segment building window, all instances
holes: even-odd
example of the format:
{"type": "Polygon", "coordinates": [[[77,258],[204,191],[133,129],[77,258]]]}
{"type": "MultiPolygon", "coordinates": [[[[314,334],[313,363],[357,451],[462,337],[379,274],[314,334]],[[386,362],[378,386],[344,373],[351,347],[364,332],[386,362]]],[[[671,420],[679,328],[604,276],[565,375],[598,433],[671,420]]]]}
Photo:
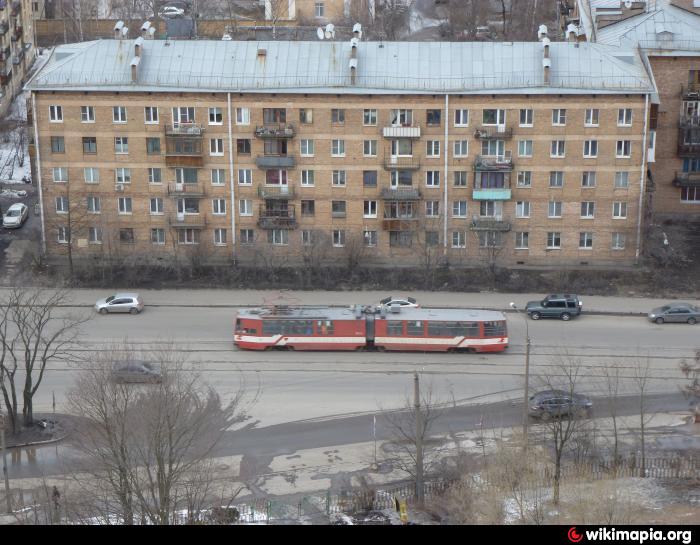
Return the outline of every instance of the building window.
{"type": "Polygon", "coordinates": [[[456,218],[467,218],[467,200],[459,200],[457,201],[453,201],[452,206],[452,216],[456,218]]]}
{"type": "Polygon", "coordinates": [[[161,138],[153,137],[146,138],[147,150],[147,154],[153,155],[154,154],[161,154],[160,139],[161,138]]]}
{"type": "Polygon", "coordinates": [[[410,231],[390,231],[389,234],[390,247],[411,247],[413,240],[413,233],[410,231]]]}
{"type": "Polygon", "coordinates": [[[131,228],[123,228],[119,230],[119,239],[121,243],[130,243],[128,244],[134,243],[135,239],[134,234],[134,230],[131,228]]]}
{"type": "Polygon", "coordinates": [[[425,201],[425,213],[426,217],[434,218],[439,216],[439,201],[425,201]]]}
{"type": "Polygon", "coordinates": [[[370,156],[377,156],[377,140],[364,140],[363,145],[363,155],[367,157],[370,156]]]}
{"type": "Polygon", "coordinates": [[[227,230],[222,228],[216,228],[214,231],[214,244],[218,246],[222,246],[227,244],[227,230]]]}
{"type": "Polygon", "coordinates": [[[164,212],[164,202],[162,198],[155,197],[150,199],[150,215],[162,215],[164,212]]]}
{"type": "Polygon", "coordinates": [[[595,127],[599,126],[599,109],[586,109],[585,114],[584,125],[587,127],[595,127]]]}
{"type": "Polygon", "coordinates": [[[224,185],[226,181],[226,173],[225,169],[211,169],[211,181],[212,185],[224,185]]]}
{"type": "Polygon", "coordinates": [[[226,200],[222,198],[212,199],[212,211],[214,215],[226,215],[226,200]]]}
{"type": "Polygon", "coordinates": [[[561,218],[562,212],[562,201],[549,201],[548,206],[548,218],[561,218]]]}
{"type": "Polygon", "coordinates": [[[128,154],[129,149],[128,142],[128,137],[115,137],[115,154],[128,154]]]}
{"type": "Polygon", "coordinates": [[[332,173],[332,185],[337,187],[341,187],[346,185],[346,170],[333,170],[332,173]]]}
{"type": "Polygon", "coordinates": [[[377,201],[373,200],[364,200],[363,217],[366,218],[377,218],[377,201]]]}
{"type": "Polygon", "coordinates": [[[454,149],[453,151],[454,157],[468,157],[468,140],[460,140],[454,142],[454,149]]]}
{"type": "Polygon", "coordinates": [[[376,247],[377,245],[378,236],[377,231],[371,230],[364,230],[363,233],[364,246],[369,247],[376,247]]]}
{"type": "Polygon", "coordinates": [[[115,183],[125,184],[126,183],[131,183],[131,168],[125,168],[121,167],[115,169],[115,183]]]}
{"type": "Polygon", "coordinates": [[[618,111],[618,117],[617,126],[632,126],[632,109],[628,108],[619,108],[618,111]]]}
{"type": "Polygon", "coordinates": [[[301,185],[309,187],[314,186],[314,170],[301,170],[301,185]]]}
{"type": "Polygon", "coordinates": [[[565,158],[565,148],[566,142],[563,140],[555,140],[551,142],[551,146],[550,157],[555,158],[565,158]]]}
{"type": "Polygon", "coordinates": [[[516,204],[516,218],[530,218],[530,201],[517,201],[516,204]]]}
{"type": "Polygon", "coordinates": [[[87,196],[87,209],[88,213],[97,214],[101,213],[101,201],[100,197],[94,196],[87,196]]]}
{"type": "Polygon", "coordinates": [[[310,157],[314,155],[314,140],[310,139],[300,139],[300,155],[306,157],[310,157]]]}
{"type": "Polygon", "coordinates": [[[83,169],[84,177],[84,182],[88,184],[95,184],[99,183],[99,169],[95,167],[87,167],[83,169]]]}
{"type": "Polygon", "coordinates": [[[342,218],[346,217],[346,201],[334,200],[331,203],[331,210],[333,218],[342,218]]]}
{"type": "Polygon", "coordinates": [[[176,183],[192,184],[196,184],[198,181],[198,168],[175,168],[176,179],[176,183]]]}
{"type": "Polygon", "coordinates": [[[152,106],[145,106],[144,109],[144,114],[145,124],[159,124],[158,107],[152,106]]]}
{"type": "Polygon", "coordinates": [[[240,185],[252,185],[252,169],[237,169],[238,183],[240,185]]]}
{"type": "Polygon", "coordinates": [[[68,231],[67,227],[58,227],[57,230],[57,242],[63,244],[67,244],[68,242],[68,231]]]}
{"type": "Polygon", "coordinates": [[[562,126],[566,125],[566,109],[552,109],[552,126],[562,126]]]}
{"type": "Polygon", "coordinates": [[[363,126],[377,126],[377,109],[363,109],[363,126]]]}
{"type": "Polygon", "coordinates": [[[315,200],[301,200],[301,216],[315,216],[315,200]]]}
{"type": "Polygon", "coordinates": [[[345,120],[345,110],[343,109],[332,109],[331,112],[331,122],[334,124],[344,124],[345,120]]]}
{"type": "Polygon", "coordinates": [[[426,143],[426,157],[440,157],[440,140],[428,140],[426,143]]]}
{"type": "Polygon", "coordinates": [[[249,199],[239,199],[239,216],[253,216],[253,201],[249,199]]]}
{"type": "Polygon", "coordinates": [[[377,171],[369,170],[365,170],[367,171],[363,171],[363,187],[377,187],[377,171]]]}
{"type": "Polygon", "coordinates": [[[302,230],[301,233],[302,246],[312,246],[316,241],[315,233],[311,230],[302,230]]]}
{"type": "Polygon", "coordinates": [[[390,172],[390,181],[391,187],[403,187],[412,186],[412,175],[411,171],[405,170],[398,170],[390,172]]]}
{"type": "Polygon", "coordinates": [[[580,232],[579,243],[579,249],[592,249],[593,243],[593,232],[580,232]]]}
{"type": "Polygon", "coordinates": [[[118,208],[119,214],[132,214],[132,201],[131,197],[118,197],[118,208]]]}
{"type": "Polygon", "coordinates": [[[612,239],[611,248],[614,250],[623,250],[625,247],[626,237],[624,233],[618,232],[612,232],[612,239]]]}
{"type": "Polygon", "coordinates": [[[436,188],[440,186],[440,171],[426,171],[426,186],[436,188]]]}
{"type": "Polygon", "coordinates": [[[151,232],[150,239],[152,244],[161,245],[165,244],[165,229],[161,228],[153,228],[149,231],[151,232]]]}
{"type": "Polygon", "coordinates": [[[595,215],[595,201],[585,201],[581,203],[581,218],[588,219],[593,219],[595,215]]]}
{"type": "Polygon", "coordinates": [[[441,123],[441,110],[437,109],[427,109],[426,112],[426,124],[430,126],[439,126],[441,123]]]}
{"type": "Polygon", "coordinates": [[[454,127],[467,127],[469,123],[469,109],[456,109],[454,117],[454,127]]]}
{"type": "Polygon", "coordinates": [[[615,172],[614,189],[627,189],[629,186],[629,172],[621,171],[615,172]]]}
{"type": "Polygon", "coordinates": [[[254,242],[254,230],[252,229],[241,229],[240,232],[240,240],[241,244],[253,244],[254,242]]]}
{"type": "Polygon", "coordinates": [[[95,123],[95,116],[94,107],[90,106],[81,106],[81,123],[95,123]]]}
{"type": "Polygon", "coordinates": [[[596,186],[596,171],[585,171],[582,173],[581,186],[583,188],[592,188],[596,186]]]}
{"type": "Polygon", "coordinates": [[[84,154],[96,154],[97,150],[96,137],[82,137],[82,145],[84,154]]]}
{"type": "Polygon", "coordinates": [[[345,157],[345,141],[338,139],[333,139],[331,142],[331,156],[336,157],[345,157]]]}
{"type": "Polygon", "coordinates": [[[482,125],[501,125],[505,124],[506,120],[506,110],[502,109],[483,109],[482,125]]]}
{"type": "Polygon", "coordinates": [[[126,107],[122,106],[113,106],[113,123],[127,123],[127,118],[126,107]]]}
{"type": "Polygon", "coordinates": [[[547,249],[561,249],[561,232],[547,232],[547,249]]]}
{"type": "Polygon", "coordinates": [[[518,171],[517,176],[517,187],[526,188],[531,187],[532,175],[532,171],[518,171]]]}
{"type": "Polygon", "coordinates": [[[631,141],[627,140],[618,140],[616,144],[616,158],[629,158],[631,155],[631,141]]]}
{"type": "Polygon", "coordinates": [[[522,127],[533,127],[533,109],[520,109],[520,114],[519,125],[522,127]]]}
{"type": "Polygon", "coordinates": [[[266,124],[279,124],[286,123],[286,108],[263,108],[263,122],[266,124]]]}
{"type": "Polygon", "coordinates": [[[452,248],[466,248],[466,233],[462,231],[452,231],[452,248]]]}
{"type": "Polygon", "coordinates": [[[332,235],[332,243],[334,247],[345,247],[345,230],[333,230],[332,235]]]}
{"type": "Polygon", "coordinates": [[[487,140],[482,142],[481,149],[482,155],[492,157],[500,157],[505,155],[505,140],[487,140]]]}
{"type": "Polygon", "coordinates": [[[56,213],[61,214],[67,214],[69,210],[69,202],[68,197],[60,196],[55,198],[56,209],[56,213]]]}
{"type": "Polygon", "coordinates": [[[700,202],[700,187],[682,187],[681,190],[681,202],[690,203],[696,203],[700,202]]]}
{"type": "Polygon", "coordinates": [[[502,246],[502,233],[495,231],[478,231],[479,245],[482,248],[498,248],[502,246]]]}
{"type": "Polygon", "coordinates": [[[412,109],[394,109],[390,111],[390,116],[391,126],[403,126],[407,127],[412,126],[412,109]]]}
{"type": "Polygon", "coordinates": [[[200,231],[197,229],[178,229],[178,244],[185,245],[194,245],[199,244],[200,235],[200,231]]]}
{"type": "Polygon", "coordinates": [[[208,109],[209,115],[209,125],[223,125],[223,115],[221,107],[211,107],[208,109]]]}
{"type": "Polygon", "coordinates": [[[457,187],[466,187],[467,185],[467,171],[454,171],[454,186],[457,187]]]}
{"type": "Polygon", "coordinates": [[[529,232],[515,232],[515,249],[529,249],[529,232]]]}
{"type": "Polygon", "coordinates": [[[174,127],[178,127],[181,125],[192,125],[195,121],[195,107],[184,106],[186,107],[176,107],[172,108],[172,115],[173,123],[174,127]]]}
{"type": "Polygon", "coordinates": [[[321,18],[325,16],[325,3],[322,1],[316,1],[315,4],[315,9],[314,13],[316,18],[321,18]]]}
{"type": "Polygon", "coordinates": [[[493,218],[500,217],[502,212],[502,203],[494,201],[480,201],[480,216],[493,218]]]}
{"type": "Polygon", "coordinates": [[[613,202],[613,219],[627,219],[627,202],[613,202]]]}
{"type": "Polygon", "coordinates": [[[53,182],[63,183],[69,181],[68,174],[68,167],[53,167],[52,170],[53,182]]]}
{"type": "Polygon", "coordinates": [[[439,231],[425,231],[424,236],[425,243],[426,247],[435,247],[439,245],[439,231]]]}
{"type": "Polygon", "coordinates": [[[549,178],[549,188],[559,188],[563,187],[564,181],[564,171],[551,171],[549,178]]]}
{"type": "Polygon", "coordinates": [[[177,210],[178,214],[182,214],[193,215],[199,214],[199,204],[200,202],[198,198],[181,198],[177,200],[177,210]]]}
{"type": "Polygon", "coordinates": [[[518,145],[518,155],[521,157],[531,157],[533,152],[533,140],[519,140],[518,145]]]}
{"type": "MultiPolygon", "coordinates": [[[[247,155],[251,154],[251,139],[236,139],[236,150],[237,154],[242,155],[247,155]]],[[[220,156],[224,155],[223,139],[210,139],[210,154],[220,156]]]]}
{"type": "MultiPolygon", "coordinates": [[[[51,149],[52,153],[65,153],[65,141],[63,136],[51,136],[51,149]]],[[[85,142],[85,139],[82,141],[85,142]]]]}
{"type": "Polygon", "coordinates": [[[89,227],[88,234],[89,237],[88,240],[90,244],[102,244],[102,229],[97,227],[89,227]]]}
{"type": "Polygon", "coordinates": [[[598,140],[584,140],[583,154],[584,158],[594,158],[598,156],[598,140]]]}
{"type": "Polygon", "coordinates": [[[250,125],[250,108],[236,108],[236,125],[250,125]]]}
{"type": "Polygon", "coordinates": [[[62,106],[58,105],[52,105],[49,107],[50,113],[50,122],[59,123],[63,123],[63,115],[62,106]]]}
{"type": "Polygon", "coordinates": [[[300,123],[305,124],[312,124],[313,122],[313,110],[308,108],[304,108],[306,109],[300,109],[299,112],[300,123]]]}

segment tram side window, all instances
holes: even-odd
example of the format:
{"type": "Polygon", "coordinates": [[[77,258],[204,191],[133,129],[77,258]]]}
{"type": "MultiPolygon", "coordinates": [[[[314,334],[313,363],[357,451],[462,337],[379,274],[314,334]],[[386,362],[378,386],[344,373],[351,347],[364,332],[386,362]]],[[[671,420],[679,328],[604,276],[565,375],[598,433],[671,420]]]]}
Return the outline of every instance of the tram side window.
{"type": "Polygon", "coordinates": [[[276,335],[282,333],[282,325],[280,321],[263,321],[263,335],[276,335]]]}
{"type": "Polygon", "coordinates": [[[332,335],[334,332],[334,323],[329,320],[322,320],[316,322],[317,334],[322,335],[332,335]]]}
{"type": "Polygon", "coordinates": [[[308,320],[294,320],[292,321],[288,321],[286,325],[285,332],[289,334],[306,335],[313,335],[313,322],[308,320]]]}
{"type": "Polygon", "coordinates": [[[412,336],[424,336],[424,321],[407,321],[407,335],[412,336]]]}
{"type": "Polygon", "coordinates": [[[458,337],[479,337],[479,324],[474,322],[428,322],[428,335],[431,336],[458,337]]]}
{"type": "Polygon", "coordinates": [[[403,335],[403,321],[387,321],[387,335],[395,336],[399,336],[403,335]]]}
{"type": "Polygon", "coordinates": [[[480,335],[479,322],[460,322],[460,327],[463,331],[462,335],[466,337],[478,338],[480,335]]]}
{"type": "Polygon", "coordinates": [[[496,321],[494,322],[484,322],[484,335],[487,337],[494,336],[504,336],[506,333],[506,325],[505,321],[496,321]]]}

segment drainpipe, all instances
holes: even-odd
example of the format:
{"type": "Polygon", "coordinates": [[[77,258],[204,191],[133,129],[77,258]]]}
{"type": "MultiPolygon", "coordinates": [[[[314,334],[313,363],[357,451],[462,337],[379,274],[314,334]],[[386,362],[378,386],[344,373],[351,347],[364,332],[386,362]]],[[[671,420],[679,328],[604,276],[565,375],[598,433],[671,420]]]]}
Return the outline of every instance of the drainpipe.
{"type": "Polygon", "coordinates": [[[42,256],[46,256],[46,240],[45,223],[43,201],[43,196],[41,170],[40,149],[40,143],[37,123],[36,100],[36,92],[31,92],[32,106],[32,110],[34,134],[34,138],[36,154],[36,163],[37,186],[39,190],[39,200],[41,224],[41,244],[42,256]]]}
{"type": "Polygon", "coordinates": [[[640,177],[640,191],[638,212],[636,240],[635,265],[639,264],[641,241],[641,225],[643,213],[644,199],[645,189],[646,169],[647,143],[647,133],[649,101],[649,94],[647,93],[645,97],[644,131],[642,145],[642,161],[640,177]]]}
{"type": "Polygon", "coordinates": [[[229,91],[227,94],[228,118],[228,132],[229,154],[230,183],[231,201],[231,220],[232,234],[231,238],[232,248],[232,256],[235,260],[236,250],[236,213],[234,169],[233,152],[232,118],[231,94],[229,91]]]}
{"type": "Polygon", "coordinates": [[[445,94],[445,112],[444,135],[444,179],[443,183],[444,203],[444,208],[443,212],[444,216],[444,229],[443,252],[445,256],[447,253],[447,240],[448,218],[448,164],[449,142],[449,95],[445,94]]]}

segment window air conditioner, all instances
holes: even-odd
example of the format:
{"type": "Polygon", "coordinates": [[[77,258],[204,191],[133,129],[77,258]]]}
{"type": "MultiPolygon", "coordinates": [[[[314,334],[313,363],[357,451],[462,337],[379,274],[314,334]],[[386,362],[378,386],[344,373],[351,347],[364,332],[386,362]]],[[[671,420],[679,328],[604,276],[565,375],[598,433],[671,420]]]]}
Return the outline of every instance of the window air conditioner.
{"type": "Polygon", "coordinates": [[[122,183],[117,183],[115,186],[115,190],[118,192],[123,192],[124,190],[124,184],[122,183]]]}

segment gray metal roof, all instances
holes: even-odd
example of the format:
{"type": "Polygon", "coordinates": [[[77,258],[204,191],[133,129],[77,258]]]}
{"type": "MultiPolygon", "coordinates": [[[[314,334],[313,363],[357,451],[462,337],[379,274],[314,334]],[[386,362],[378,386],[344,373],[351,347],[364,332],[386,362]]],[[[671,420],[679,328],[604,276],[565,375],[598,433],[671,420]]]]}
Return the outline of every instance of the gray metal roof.
{"type": "Polygon", "coordinates": [[[543,45],[536,42],[359,42],[356,83],[352,85],[349,64],[351,47],[349,42],[217,41],[181,41],[145,40],[136,83],[131,81],[131,61],[134,56],[134,40],[99,40],[85,43],[57,46],[46,64],[38,70],[28,86],[32,90],[192,91],[197,92],[233,91],[244,92],[383,93],[591,93],[648,92],[653,87],[636,52],[598,44],[554,42],[550,46],[551,68],[549,85],[543,84],[543,45]]]}

